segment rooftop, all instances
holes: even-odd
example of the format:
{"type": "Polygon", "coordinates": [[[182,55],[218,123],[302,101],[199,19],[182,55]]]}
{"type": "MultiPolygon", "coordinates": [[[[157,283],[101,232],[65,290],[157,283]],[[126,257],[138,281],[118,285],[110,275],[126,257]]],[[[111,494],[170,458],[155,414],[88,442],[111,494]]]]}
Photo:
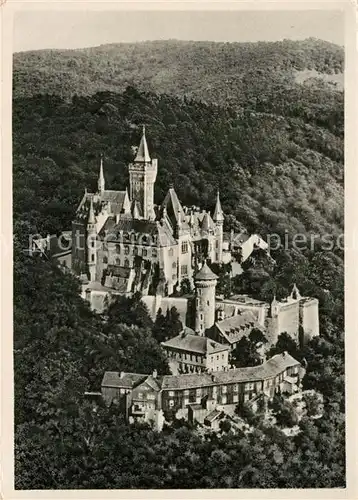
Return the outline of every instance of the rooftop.
{"type": "Polygon", "coordinates": [[[201,269],[198,272],[195,276],[195,280],[214,280],[218,279],[218,276],[212,272],[207,263],[205,262],[201,269]]]}
{"type": "Polygon", "coordinates": [[[206,337],[201,336],[192,334],[181,334],[161,344],[164,347],[170,348],[203,354],[218,352],[223,351],[228,349],[229,347],[221,344],[210,339],[206,337]]]}

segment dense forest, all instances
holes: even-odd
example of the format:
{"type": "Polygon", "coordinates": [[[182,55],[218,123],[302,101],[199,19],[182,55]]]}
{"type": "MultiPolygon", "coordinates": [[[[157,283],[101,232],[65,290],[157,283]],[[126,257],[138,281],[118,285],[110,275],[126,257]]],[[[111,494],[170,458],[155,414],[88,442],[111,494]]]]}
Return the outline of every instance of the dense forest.
{"type": "Polygon", "coordinates": [[[44,50],[14,54],[14,87],[15,97],[31,96],[35,93],[47,93],[69,98],[73,95],[91,95],[99,91],[122,92],[128,86],[133,86],[141,90],[183,96],[235,107],[246,107],[248,102],[255,101],[261,92],[265,93],[268,87],[273,91],[279,87],[291,87],[298,75],[313,71],[324,77],[320,80],[310,78],[308,84],[333,87],[327,75],[342,75],[344,68],[344,48],[321,40],[312,38],[300,41],[285,40],[277,42],[239,43],[197,42],[177,40],[114,44],[79,50],[44,50]]]}
{"type": "MultiPolygon", "coordinates": [[[[341,73],[343,66],[343,50],[333,45],[312,39],[299,42],[244,44],[177,42],[107,46],[77,51],[44,51],[14,55],[13,149],[15,425],[16,488],[117,488],[338,487],[345,486],[344,357],[344,283],[343,250],[336,245],[326,250],[324,235],[330,235],[333,242],[343,232],[344,172],[343,164],[344,98],[342,91],[320,80],[305,85],[295,81],[294,72],[313,69],[322,73],[341,73]],[[229,430],[202,436],[184,422],[176,422],[159,433],[141,424],[128,427],[114,411],[94,406],[84,398],[84,391],[97,391],[104,370],[169,373],[158,342],[166,334],[161,323],[153,324],[138,297],[121,301],[104,318],[93,314],[79,296],[79,282],[69,273],[65,273],[50,262],[24,254],[29,233],[57,233],[70,228],[72,217],[85,188],[96,189],[100,154],[104,154],[106,183],[111,189],[124,188],[128,182],[127,166],[140,137],[141,123],[146,123],[149,148],[159,164],[154,200],[159,204],[172,181],[183,203],[213,210],[216,190],[220,188],[226,230],[244,228],[262,235],[315,235],[315,248],[280,248],[272,251],[275,264],[258,251],[245,263],[243,275],[231,280],[219,268],[219,290],[226,295],[241,291],[266,300],[285,296],[295,281],[303,294],[319,297],[321,334],[302,349],[282,338],[272,353],[286,350],[309,364],[303,387],[316,389],[324,395],[324,416],[318,420],[301,420],[299,435],[287,438],[280,430],[258,423],[251,434],[236,434],[229,430]],[[167,69],[175,62],[173,74],[167,69]]],[[[169,329],[177,328],[172,320],[169,329]]]]}

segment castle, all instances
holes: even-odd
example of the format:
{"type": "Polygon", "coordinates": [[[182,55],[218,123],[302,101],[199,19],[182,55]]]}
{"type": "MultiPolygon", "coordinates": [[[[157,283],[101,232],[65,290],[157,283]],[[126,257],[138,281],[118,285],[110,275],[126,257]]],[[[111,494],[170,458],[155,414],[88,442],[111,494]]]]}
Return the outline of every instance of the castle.
{"type": "Polygon", "coordinates": [[[171,295],[175,288],[179,288],[183,279],[192,281],[193,271],[205,257],[216,263],[224,263],[223,248],[223,227],[224,217],[218,192],[213,218],[208,212],[193,208],[183,208],[173,187],[170,187],[160,207],[154,204],[154,185],[157,174],[157,160],[151,158],[148,149],[144,127],[143,132],[133,163],[129,164],[129,190],[121,191],[106,190],[102,159],[101,161],[97,193],[90,193],[86,191],[77,210],[72,226],[72,268],[79,274],[86,273],[90,283],[100,283],[106,288],[125,293],[140,291],[146,295],[150,288],[154,294],[171,295]]]}

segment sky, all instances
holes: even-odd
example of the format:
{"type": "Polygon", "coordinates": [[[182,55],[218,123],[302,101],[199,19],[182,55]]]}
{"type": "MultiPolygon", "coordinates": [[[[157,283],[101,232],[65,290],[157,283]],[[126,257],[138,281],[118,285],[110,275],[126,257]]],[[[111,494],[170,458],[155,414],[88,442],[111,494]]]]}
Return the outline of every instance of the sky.
{"type": "Polygon", "coordinates": [[[151,11],[144,12],[124,11],[56,11],[37,11],[17,12],[14,21],[14,52],[41,49],[70,49],[88,47],[109,43],[172,39],[187,40],[205,40],[235,42],[274,41],[286,38],[299,40],[310,37],[319,38],[344,46],[344,26],[343,13],[336,11],[311,10],[307,11],[244,11],[201,11],[197,12],[151,11]]]}

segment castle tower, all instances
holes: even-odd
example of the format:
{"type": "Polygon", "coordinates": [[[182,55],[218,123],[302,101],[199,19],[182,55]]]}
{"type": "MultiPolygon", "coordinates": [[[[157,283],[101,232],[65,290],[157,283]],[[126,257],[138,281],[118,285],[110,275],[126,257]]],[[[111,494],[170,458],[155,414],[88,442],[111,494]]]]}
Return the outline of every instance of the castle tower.
{"type": "Polygon", "coordinates": [[[301,295],[295,283],[293,286],[293,288],[290,296],[291,300],[299,300],[301,299],[301,295]]]}
{"type": "Polygon", "coordinates": [[[97,237],[95,218],[93,206],[93,198],[91,198],[90,204],[89,215],[87,225],[87,261],[89,276],[89,281],[95,281],[96,275],[96,267],[97,261],[96,263],[97,258],[96,249],[96,235],[97,237]]]}
{"type": "Polygon", "coordinates": [[[143,131],[140,143],[133,163],[129,165],[130,189],[130,198],[132,202],[136,201],[140,204],[141,211],[145,220],[155,220],[154,203],[154,185],[157,174],[157,159],[150,159],[145,133],[145,128],[143,125],[143,131]]]}
{"type": "Polygon", "coordinates": [[[219,191],[217,191],[217,195],[216,204],[214,212],[213,217],[216,227],[216,233],[215,262],[221,263],[223,259],[223,231],[224,215],[221,206],[219,194],[219,191]]]}
{"type": "Polygon", "coordinates": [[[100,167],[100,171],[98,181],[98,191],[101,195],[104,192],[105,188],[105,182],[103,170],[103,156],[101,155],[100,167]]]}
{"type": "Polygon", "coordinates": [[[196,291],[196,305],[195,326],[195,330],[198,334],[203,336],[206,330],[214,325],[215,319],[215,293],[218,276],[212,272],[206,262],[195,276],[194,278],[196,291]]]}

